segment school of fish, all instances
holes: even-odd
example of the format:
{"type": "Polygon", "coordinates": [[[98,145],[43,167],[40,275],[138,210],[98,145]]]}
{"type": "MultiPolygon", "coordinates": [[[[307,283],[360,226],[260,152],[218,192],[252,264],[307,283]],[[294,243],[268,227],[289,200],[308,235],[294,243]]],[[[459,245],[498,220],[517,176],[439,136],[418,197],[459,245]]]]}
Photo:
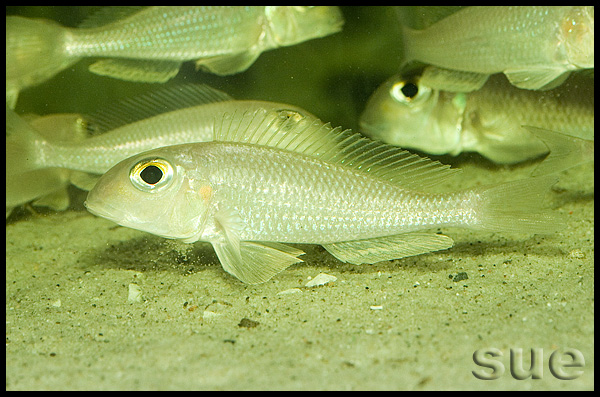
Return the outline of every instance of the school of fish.
{"type": "Polygon", "coordinates": [[[503,233],[550,234],[566,226],[557,211],[544,207],[544,200],[564,169],[593,160],[594,110],[593,75],[593,7],[427,7],[407,24],[403,6],[398,11],[404,55],[399,73],[385,81],[364,105],[357,133],[334,125],[293,104],[237,98],[203,84],[174,84],[106,106],[93,115],[65,114],[26,119],[19,111],[18,96],[23,89],[31,90],[86,57],[100,58],[88,66],[91,73],[136,82],[167,82],[178,73],[183,62],[195,61],[197,67],[220,76],[245,72],[262,52],[340,33],[345,20],[339,7],[272,6],[266,7],[155,6],[151,7],[105,7],[74,29],[52,21],[7,15],[6,56],[6,139],[7,217],[15,207],[32,202],[62,211],[69,206],[65,190],[71,184],[90,192],[84,204],[90,213],[121,225],[185,243],[210,242],[224,270],[246,284],[264,283],[291,265],[302,261],[303,251],[290,244],[318,244],[340,261],[359,266],[452,248],[454,241],[438,229],[448,227],[503,233]],[[477,152],[495,163],[512,164],[549,154],[529,178],[450,192],[439,191],[448,177],[460,178],[460,171],[404,149],[439,155],[477,152]]]}

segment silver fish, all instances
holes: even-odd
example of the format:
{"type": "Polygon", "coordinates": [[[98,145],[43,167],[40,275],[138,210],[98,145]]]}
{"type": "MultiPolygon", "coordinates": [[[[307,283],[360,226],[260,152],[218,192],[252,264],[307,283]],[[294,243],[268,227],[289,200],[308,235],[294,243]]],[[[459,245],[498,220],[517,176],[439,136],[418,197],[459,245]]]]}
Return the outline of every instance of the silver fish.
{"type": "Polygon", "coordinates": [[[99,60],[89,67],[93,73],[131,81],[164,82],[175,76],[184,61],[195,60],[197,65],[217,74],[226,75],[244,71],[266,50],[295,44],[311,39],[329,35],[341,30],[344,19],[336,6],[269,6],[265,7],[251,6],[153,6],[139,9],[130,7],[124,8],[109,8],[80,28],[68,28],[51,21],[13,16],[6,17],[6,65],[7,97],[14,101],[19,90],[46,80],[84,57],[105,57],[111,59],[99,60]],[[108,21],[112,21],[97,27],[88,27],[108,21]]]}
{"type": "Polygon", "coordinates": [[[594,68],[594,6],[573,7],[559,6],[472,6],[460,10],[422,30],[414,30],[408,27],[404,27],[405,62],[418,61],[455,71],[469,72],[479,76],[479,82],[483,83],[490,74],[503,72],[515,86],[528,89],[543,89],[555,87],[563,82],[572,70],[594,68]]]}
{"type": "MultiPolygon", "coordinates": [[[[26,172],[50,168],[62,168],[94,174],[102,174],[122,160],[139,153],[162,146],[208,141],[212,139],[215,118],[221,119],[225,113],[261,109],[286,110],[289,117],[317,119],[312,114],[300,108],[291,105],[266,101],[242,100],[233,100],[230,96],[223,92],[204,85],[184,85],[154,92],[148,97],[143,97],[120,103],[116,110],[107,112],[103,117],[102,128],[108,132],[75,142],[69,141],[49,141],[7,109],[7,130],[19,130],[7,137],[6,152],[7,175],[18,175],[26,172]],[[157,108],[164,112],[150,117],[157,108]],[[129,118],[141,120],[129,122],[129,118]]],[[[85,184],[78,187],[86,188],[85,184]]]]}
{"type": "Polygon", "coordinates": [[[457,226],[483,230],[534,233],[548,233],[560,227],[555,215],[540,208],[543,196],[556,179],[552,177],[543,177],[448,193],[435,193],[424,191],[454,173],[449,167],[407,152],[313,120],[293,120],[274,112],[260,111],[245,113],[242,118],[227,114],[216,128],[214,142],[165,147],[137,155],[118,164],[105,174],[89,194],[85,204],[89,211],[121,225],[189,243],[206,240],[212,244],[224,269],[245,283],[263,283],[293,263],[301,262],[302,251],[282,243],[304,243],[319,244],[341,261],[355,264],[373,263],[445,249],[453,245],[452,238],[428,230],[442,226],[457,226]],[[277,125],[287,133],[278,132],[272,125],[277,125]]]}
{"type": "Polygon", "coordinates": [[[521,90],[511,85],[503,75],[493,75],[480,90],[466,93],[441,91],[432,88],[426,79],[427,68],[422,76],[394,76],[379,87],[369,100],[360,120],[361,131],[371,138],[405,148],[410,148],[437,155],[446,154],[457,155],[463,152],[477,152],[496,163],[509,164],[535,158],[547,152],[547,146],[522,126],[528,126],[558,131],[572,136],[589,140],[594,138],[594,81],[584,76],[573,75],[567,82],[556,88],[546,91],[521,90]]]}

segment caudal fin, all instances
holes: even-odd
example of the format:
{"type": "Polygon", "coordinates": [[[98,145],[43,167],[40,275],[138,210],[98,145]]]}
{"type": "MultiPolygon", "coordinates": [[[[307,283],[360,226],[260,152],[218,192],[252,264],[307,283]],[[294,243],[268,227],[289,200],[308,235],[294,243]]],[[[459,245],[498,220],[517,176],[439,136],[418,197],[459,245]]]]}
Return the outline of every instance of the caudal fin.
{"type": "Polygon", "coordinates": [[[79,60],[79,57],[70,55],[66,48],[73,49],[72,36],[67,29],[55,22],[49,20],[28,18],[17,16],[6,16],[6,82],[18,82],[18,88],[22,89],[34,84],[38,84],[50,78],[79,60]]]}
{"type": "Polygon", "coordinates": [[[38,149],[46,140],[40,135],[14,112],[7,107],[6,110],[6,177],[22,174],[26,172],[41,168],[39,162],[41,155],[38,149]]]}
{"type": "Polygon", "coordinates": [[[571,136],[557,132],[529,126],[523,126],[529,131],[545,143],[551,153],[542,161],[532,173],[532,176],[537,176],[546,175],[562,171],[576,166],[582,164],[594,161],[594,141],[571,136]]]}
{"type": "Polygon", "coordinates": [[[549,234],[564,228],[565,224],[557,212],[544,207],[543,204],[545,196],[558,179],[552,175],[543,177],[531,178],[509,182],[484,188],[477,192],[481,200],[478,219],[478,228],[493,231],[539,234],[549,234]]]}
{"type": "Polygon", "coordinates": [[[442,6],[438,7],[422,6],[404,6],[402,7],[397,7],[396,13],[400,28],[403,47],[403,55],[400,69],[404,73],[423,65],[409,65],[418,59],[417,52],[421,46],[417,39],[421,35],[422,31],[435,23],[464,8],[463,6],[442,6]]]}

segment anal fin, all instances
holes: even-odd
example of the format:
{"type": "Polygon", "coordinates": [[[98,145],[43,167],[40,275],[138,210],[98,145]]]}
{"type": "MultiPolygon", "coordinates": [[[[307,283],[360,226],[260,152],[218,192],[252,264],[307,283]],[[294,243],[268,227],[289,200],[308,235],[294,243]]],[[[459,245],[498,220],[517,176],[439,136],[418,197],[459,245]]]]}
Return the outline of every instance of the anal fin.
{"type": "Polygon", "coordinates": [[[412,232],[396,235],[363,240],[359,240],[328,244],[322,245],[326,250],[341,261],[354,264],[373,264],[381,261],[397,259],[431,252],[450,248],[453,244],[453,240],[447,236],[439,234],[423,232],[412,232]]]}
{"type": "Polygon", "coordinates": [[[157,82],[165,82],[176,76],[182,63],[178,61],[156,61],[132,59],[114,58],[100,60],[90,65],[89,70],[96,74],[129,81],[154,83],[157,82]]]}

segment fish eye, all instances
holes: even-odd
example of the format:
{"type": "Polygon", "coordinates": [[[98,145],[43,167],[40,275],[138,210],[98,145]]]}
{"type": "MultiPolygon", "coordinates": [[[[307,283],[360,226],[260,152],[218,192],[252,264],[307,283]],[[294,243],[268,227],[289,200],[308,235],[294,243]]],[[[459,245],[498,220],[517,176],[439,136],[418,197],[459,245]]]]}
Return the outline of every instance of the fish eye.
{"type": "Polygon", "coordinates": [[[415,82],[411,81],[407,81],[403,80],[398,82],[393,85],[390,91],[391,96],[397,101],[401,103],[415,103],[418,101],[424,100],[428,98],[431,90],[426,88],[420,87],[415,82]]]}
{"type": "Polygon", "coordinates": [[[401,90],[405,97],[409,98],[413,98],[418,94],[419,90],[417,85],[413,83],[406,83],[401,89],[401,90]]]}
{"type": "Polygon", "coordinates": [[[294,110],[286,109],[278,109],[277,112],[279,115],[280,119],[284,121],[291,120],[295,122],[297,122],[306,117],[299,112],[294,110]]]}
{"type": "Polygon", "coordinates": [[[157,158],[145,159],[140,161],[133,166],[130,171],[130,179],[133,185],[138,189],[144,192],[154,193],[170,185],[173,178],[174,172],[173,168],[170,163],[163,159],[157,158]]]}

